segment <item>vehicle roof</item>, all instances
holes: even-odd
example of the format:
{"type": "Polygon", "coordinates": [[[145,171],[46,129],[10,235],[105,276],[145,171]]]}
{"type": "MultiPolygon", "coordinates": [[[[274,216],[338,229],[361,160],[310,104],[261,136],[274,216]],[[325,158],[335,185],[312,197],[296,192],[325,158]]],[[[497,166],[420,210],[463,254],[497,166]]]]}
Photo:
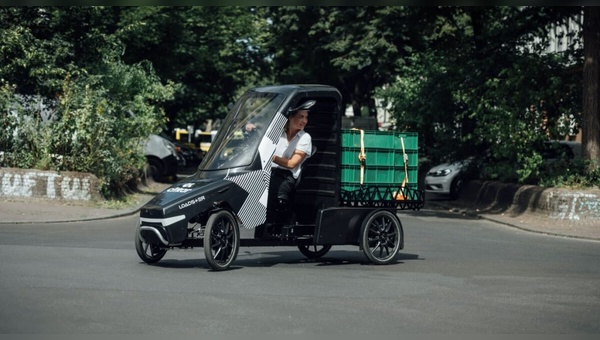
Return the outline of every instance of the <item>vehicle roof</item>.
{"type": "Polygon", "coordinates": [[[340,93],[335,87],[327,85],[319,84],[289,84],[285,85],[274,85],[252,88],[251,91],[262,92],[270,92],[281,93],[287,96],[291,96],[297,93],[309,93],[312,95],[316,95],[320,93],[328,95],[334,95],[337,97],[341,97],[340,93]]]}

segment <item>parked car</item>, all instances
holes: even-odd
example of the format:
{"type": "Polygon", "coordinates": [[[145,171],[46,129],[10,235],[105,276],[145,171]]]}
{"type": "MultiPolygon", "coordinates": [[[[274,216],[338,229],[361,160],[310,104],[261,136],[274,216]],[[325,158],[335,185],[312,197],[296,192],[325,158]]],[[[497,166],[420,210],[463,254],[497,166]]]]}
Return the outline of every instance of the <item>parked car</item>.
{"type": "Polygon", "coordinates": [[[580,142],[568,141],[545,141],[540,151],[542,158],[547,164],[556,162],[562,159],[567,161],[580,159],[582,154],[582,147],[580,142]]]}
{"type": "MultiPolygon", "coordinates": [[[[427,173],[424,181],[426,193],[431,193],[444,195],[448,195],[455,200],[458,197],[463,187],[466,180],[483,177],[483,160],[471,157],[467,159],[454,162],[445,163],[432,167],[427,173]]],[[[539,151],[545,164],[552,164],[562,160],[575,160],[581,158],[581,143],[569,141],[545,141],[539,148],[539,151]]]]}
{"type": "Polygon", "coordinates": [[[465,170],[472,164],[474,164],[474,158],[467,159],[454,162],[445,163],[432,167],[427,173],[425,177],[425,192],[445,195],[449,195],[453,198],[456,199],[461,191],[465,181],[465,170]]]}
{"type": "Polygon", "coordinates": [[[148,162],[148,170],[149,176],[153,178],[156,181],[169,176],[177,176],[179,157],[177,153],[175,145],[163,137],[154,134],[150,134],[148,139],[145,141],[144,152],[148,162]]]}
{"type": "Polygon", "coordinates": [[[198,154],[198,153],[186,144],[179,142],[174,142],[180,159],[179,165],[182,167],[197,167],[202,159],[198,154]]]}

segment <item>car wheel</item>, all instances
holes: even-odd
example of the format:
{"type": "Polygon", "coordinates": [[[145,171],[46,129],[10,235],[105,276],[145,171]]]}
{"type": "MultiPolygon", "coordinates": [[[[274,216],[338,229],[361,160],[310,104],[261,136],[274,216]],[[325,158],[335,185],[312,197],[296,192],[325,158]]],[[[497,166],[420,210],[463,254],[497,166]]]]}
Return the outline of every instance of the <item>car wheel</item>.
{"type": "Polygon", "coordinates": [[[463,181],[462,176],[456,176],[458,177],[454,178],[451,184],[450,191],[450,196],[454,199],[458,199],[463,189],[464,183],[464,179],[463,181]]]}
{"type": "Polygon", "coordinates": [[[152,158],[148,159],[148,175],[155,181],[159,181],[163,176],[163,166],[160,161],[152,158]]]}

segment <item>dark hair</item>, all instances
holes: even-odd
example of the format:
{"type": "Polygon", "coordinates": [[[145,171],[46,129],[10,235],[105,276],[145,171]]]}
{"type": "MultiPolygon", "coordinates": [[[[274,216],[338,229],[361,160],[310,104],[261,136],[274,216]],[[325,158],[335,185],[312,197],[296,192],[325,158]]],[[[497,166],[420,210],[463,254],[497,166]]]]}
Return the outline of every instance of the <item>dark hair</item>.
{"type": "Polygon", "coordinates": [[[300,109],[292,111],[288,114],[288,119],[285,124],[284,129],[284,131],[288,131],[289,123],[289,119],[295,116],[301,111],[304,111],[311,112],[307,109],[300,108],[300,109]]]}

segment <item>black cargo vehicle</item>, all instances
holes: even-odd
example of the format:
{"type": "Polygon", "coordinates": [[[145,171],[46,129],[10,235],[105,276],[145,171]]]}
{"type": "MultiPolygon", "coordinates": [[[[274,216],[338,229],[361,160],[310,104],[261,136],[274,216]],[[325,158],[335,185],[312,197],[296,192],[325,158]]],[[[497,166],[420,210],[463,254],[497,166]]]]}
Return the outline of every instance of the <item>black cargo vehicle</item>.
{"type": "MultiPolygon", "coordinates": [[[[235,260],[240,246],[296,246],[308,258],[322,257],[335,245],[357,245],[374,264],[389,264],[404,245],[403,229],[397,211],[407,209],[417,210],[423,207],[423,193],[404,183],[369,185],[361,182],[352,187],[343,186],[345,175],[341,159],[343,131],[341,125],[343,111],[341,94],[336,88],[324,85],[283,85],[255,88],[247,91],[232,107],[208,153],[202,161],[195,174],[172,185],[142,207],[135,237],[135,247],[140,258],[147,263],[157,263],[169,249],[203,247],[206,259],[213,270],[227,270],[235,260]],[[312,137],[313,155],[304,162],[302,174],[296,189],[294,218],[289,224],[279,225],[266,220],[267,200],[271,169],[271,159],[287,119],[288,112],[308,100],[317,101],[310,111],[309,122],[305,129],[312,137]],[[254,133],[239,137],[248,121],[258,126],[254,133]],[[240,238],[240,228],[254,229],[253,238],[240,238]]],[[[362,162],[359,170],[369,172],[369,167],[362,162]]],[[[388,168],[394,171],[403,169],[401,165],[388,168]]]]}

